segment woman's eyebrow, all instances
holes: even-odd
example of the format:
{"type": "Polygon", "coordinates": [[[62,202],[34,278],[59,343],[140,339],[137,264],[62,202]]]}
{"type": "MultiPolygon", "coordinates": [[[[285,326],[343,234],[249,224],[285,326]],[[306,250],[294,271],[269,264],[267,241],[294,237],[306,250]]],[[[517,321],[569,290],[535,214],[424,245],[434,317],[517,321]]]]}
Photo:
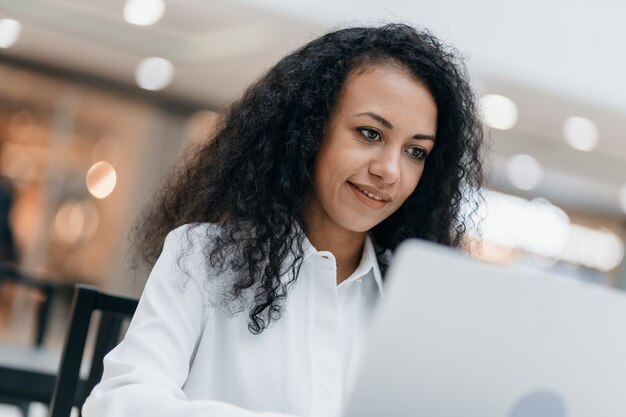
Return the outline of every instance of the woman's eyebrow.
{"type": "Polygon", "coordinates": [[[358,114],[355,116],[368,116],[374,119],[380,123],[385,127],[388,129],[393,129],[393,125],[387,120],[383,117],[375,113],[371,112],[366,112],[358,114]]]}
{"type": "Polygon", "coordinates": [[[412,136],[412,139],[421,140],[429,140],[434,142],[435,140],[435,136],[431,135],[419,134],[415,134],[417,135],[412,136]]]}
{"type": "MultiPolygon", "coordinates": [[[[389,130],[393,129],[393,125],[387,120],[383,117],[375,113],[371,112],[360,113],[354,116],[368,116],[372,118],[380,123],[389,130]]],[[[421,134],[417,134],[413,136],[412,135],[412,139],[421,140],[428,140],[435,141],[435,136],[431,135],[421,134]]]]}

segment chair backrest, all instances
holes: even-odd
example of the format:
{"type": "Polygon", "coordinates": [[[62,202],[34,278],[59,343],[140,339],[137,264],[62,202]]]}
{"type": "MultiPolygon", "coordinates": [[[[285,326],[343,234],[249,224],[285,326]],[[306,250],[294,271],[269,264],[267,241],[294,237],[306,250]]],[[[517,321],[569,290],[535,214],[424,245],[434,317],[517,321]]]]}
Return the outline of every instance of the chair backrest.
{"type": "Polygon", "coordinates": [[[102,376],[103,368],[102,362],[105,355],[117,344],[122,322],[126,317],[132,317],[136,309],[138,300],[103,293],[90,286],[79,284],[75,288],[71,311],[70,321],[66,337],[55,387],[49,409],[48,417],[69,417],[73,405],[81,406],[92,389],[102,376]],[[101,311],[102,315],[98,327],[93,356],[87,382],[80,381],[80,370],[88,332],[92,316],[95,311],[101,311]]]}

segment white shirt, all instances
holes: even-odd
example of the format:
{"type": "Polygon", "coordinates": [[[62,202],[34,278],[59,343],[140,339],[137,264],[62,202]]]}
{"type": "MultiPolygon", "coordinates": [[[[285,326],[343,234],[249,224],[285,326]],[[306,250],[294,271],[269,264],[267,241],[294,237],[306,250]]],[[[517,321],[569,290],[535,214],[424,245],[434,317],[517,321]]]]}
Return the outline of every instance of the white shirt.
{"type": "Polygon", "coordinates": [[[188,248],[185,236],[188,226],[178,228],[167,236],[162,253],[151,273],[131,324],[123,341],[105,357],[103,378],[87,400],[82,411],[84,417],[218,417],[297,416],[330,417],[339,415],[355,378],[367,332],[377,300],[382,296],[382,281],[371,238],[366,239],[360,264],[354,273],[340,284],[336,285],[336,262],[332,253],[317,250],[305,239],[303,263],[298,278],[288,293],[281,317],[259,335],[252,335],[248,329],[248,309],[234,315],[222,314],[210,299],[219,294],[217,283],[226,280],[207,280],[207,268],[201,241],[218,226],[207,224],[192,230],[193,250],[178,264],[179,252],[188,248]]]}

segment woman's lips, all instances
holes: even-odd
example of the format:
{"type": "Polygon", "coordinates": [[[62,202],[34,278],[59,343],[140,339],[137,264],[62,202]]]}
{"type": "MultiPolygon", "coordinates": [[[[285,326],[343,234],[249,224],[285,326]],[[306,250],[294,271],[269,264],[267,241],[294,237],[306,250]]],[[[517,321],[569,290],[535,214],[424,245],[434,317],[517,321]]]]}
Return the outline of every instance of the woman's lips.
{"type": "Polygon", "coordinates": [[[387,201],[379,199],[382,197],[373,198],[366,194],[367,191],[361,189],[353,183],[348,182],[348,184],[359,200],[370,207],[375,208],[380,208],[384,207],[387,201]]]}
{"type": "Polygon", "coordinates": [[[386,202],[392,201],[389,194],[383,191],[378,190],[375,186],[373,186],[347,181],[351,184],[371,198],[378,200],[382,200],[386,202]]]}

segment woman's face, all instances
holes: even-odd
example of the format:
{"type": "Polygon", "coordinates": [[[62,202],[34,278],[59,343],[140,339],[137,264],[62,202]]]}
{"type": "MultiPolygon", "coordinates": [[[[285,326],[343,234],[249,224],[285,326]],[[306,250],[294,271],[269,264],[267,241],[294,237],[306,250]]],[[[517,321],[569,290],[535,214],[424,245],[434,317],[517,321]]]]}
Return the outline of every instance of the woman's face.
{"type": "Polygon", "coordinates": [[[315,163],[313,194],[308,214],[312,226],[328,232],[367,232],[398,209],[415,189],[422,175],[427,157],[435,145],[437,118],[437,108],[433,98],[424,84],[418,81],[403,69],[392,66],[375,66],[363,71],[352,73],[347,79],[330,121],[326,137],[322,141],[315,163]]]}

